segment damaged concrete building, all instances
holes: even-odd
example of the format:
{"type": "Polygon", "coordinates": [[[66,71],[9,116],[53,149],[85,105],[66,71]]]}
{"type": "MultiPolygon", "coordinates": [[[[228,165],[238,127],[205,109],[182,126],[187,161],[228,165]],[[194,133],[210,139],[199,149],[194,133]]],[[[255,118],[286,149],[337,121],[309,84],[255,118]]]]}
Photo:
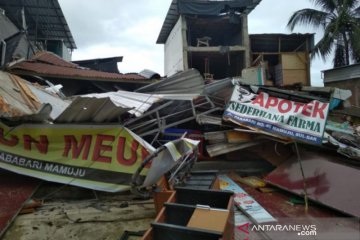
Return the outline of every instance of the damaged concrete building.
{"type": "Polygon", "coordinates": [[[160,75],[149,70],[141,74],[123,74],[119,72],[118,63],[123,61],[123,57],[119,56],[104,58],[100,58],[71,62],[72,54],[73,50],[76,49],[76,44],[64,15],[57,0],[33,0],[25,1],[15,0],[10,2],[5,0],[0,0],[0,66],[10,72],[20,75],[31,82],[35,82],[48,87],[48,85],[57,85],[62,86],[62,90],[65,96],[69,96],[79,94],[114,91],[121,89],[132,90],[151,83],[150,79],[160,79],[160,75]]]}
{"type": "MultiPolygon", "coordinates": [[[[310,53],[314,45],[314,34],[248,34],[247,17],[261,0],[172,0],[157,43],[165,43],[165,77],[146,69],[139,73],[122,74],[117,67],[123,56],[75,61],[66,60],[67,55],[62,55],[64,48],[69,54],[74,46],[66,35],[54,37],[59,44],[52,45],[52,39],[43,40],[40,29],[68,30],[61,16],[57,0],[0,1],[9,13],[9,17],[1,15],[6,27],[0,29],[1,37],[8,31],[5,39],[22,35],[38,48],[33,52],[17,57],[9,49],[11,44],[2,45],[5,55],[11,53],[0,73],[0,206],[0,238],[4,240],[21,239],[31,240],[46,239],[129,239],[130,235],[146,240],[184,240],[283,239],[303,239],[305,235],[337,239],[359,239],[360,197],[358,193],[360,174],[360,121],[354,122],[344,111],[353,93],[349,90],[303,86],[310,85],[310,53]],[[308,231],[302,235],[295,231],[272,231],[270,227],[303,226],[316,226],[316,231],[308,231]],[[26,33],[26,24],[34,25],[30,16],[35,16],[35,32],[26,33]],[[246,230],[251,226],[266,226],[271,230],[246,230]],[[48,21],[48,26],[38,24],[42,17],[48,21]],[[49,7],[53,12],[43,11],[48,15],[42,16],[41,9],[49,7]],[[16,15],[18,20],[10,19],[11,14],[16,15]]],[[[354,68],[352,77],[357,81],[354,68]]]]}
{"type": "Polygon", "coordinates": [[[0,0],[0,20],[1,26],[0,35],[2,60],[1,65],[23,58],[28,59],[35,53],[40,50],[50,51],[56,54],[66,60],[71,60],[71,53],[76,47],[75,41],[57,0],[53,0],[49,1],[45,0],[30,0],[25,2],[20,0],[14,0],[10,1],[4,0],[0,0]]]}
{"type": "Polygon", "coordinates": [[[206,80],[220,79],[230,77],[241,77],[252,80],[247,84],[273,85],[278,86],[299,83],[305,85],[310,85],[310,61],[309,54],[314,45],[314,34],[258,34],[248,35],[248,15],[262,0],[234,1],[199,1],[173,0],[167,14],[157,40],[157,44],[164,44],[165,75],[170,76],[178,72],[192,68],[198,69],[206,80]]]}
{"type": "Polygon", "coordinates": [[[251,12],[261,0],[237,1],[197,1],[173,0],[171,4],[156,43],[165,45],[165,75],[172,75],[179,71],[186,70],[190,68],[196,68],[204,75],[206,79],[218,79],[240,75],[243,68],[250,66],[250,57],[247,18],[247,14],[251,12]]]}

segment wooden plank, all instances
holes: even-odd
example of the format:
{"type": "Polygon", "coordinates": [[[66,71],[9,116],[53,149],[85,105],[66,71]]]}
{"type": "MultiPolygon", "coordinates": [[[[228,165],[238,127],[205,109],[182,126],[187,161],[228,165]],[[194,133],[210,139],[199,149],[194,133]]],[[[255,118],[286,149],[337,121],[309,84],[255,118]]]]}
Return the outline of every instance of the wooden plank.
{"type": "Polygon", "coordinates": [[[307,67],[307,62],[305,53],[282,53],[281,56],[282,68],[286,70],[288,69],[297,70],[302,69],[300,70],[305,70],[307,67]]]}
{"type": "Polygon", "coordinates": [[[188,227],[199,228],[199,229],[215,231],[220,232],[221,234],[225,232],[225,230],[226,224],[229,218],[230,213],[229,210],[220,209],[208,208],[197,207],[193,213],[187,225],[188,227]]]}
{"type": "Polygon", "coordinates": [[[250,133],[241,132],[235,131],[229,131],[226,133],[227,141],[230,143],[242,143],[252,141],[254,139],[254,135],[250,133]]]}
{"type": "MultiPolygon", "coordinates": [[[[194,52],[215,53],[219,53],[221,49],[221,47],[220,46],[200,47],[193,47],[189,46],[191,47],[187,47],[187,51],[190,52],[194,52]]],[[[243,46],[230,46],[229,48],[230,52],[240,51],[244,51],[247,49],[243,46]]]]}
{"type": "Polygon", "coordinates": [[[297,83],[301,83],[304,85],[308,85],[307,76],[306,70],[283,70],[283,85],[291,85],[297,83]]]}
{"type": "Polygon", "coordinates": [[[208,153],[210,157],[214,157],[217,156],[231,152],[248,148],[258,145],[264,142],[265,141],[259,140],[255,140],[257,141],[248,142],[240,144],[222,143],[212,145],[208,145],[206,148],[208,153]]]}

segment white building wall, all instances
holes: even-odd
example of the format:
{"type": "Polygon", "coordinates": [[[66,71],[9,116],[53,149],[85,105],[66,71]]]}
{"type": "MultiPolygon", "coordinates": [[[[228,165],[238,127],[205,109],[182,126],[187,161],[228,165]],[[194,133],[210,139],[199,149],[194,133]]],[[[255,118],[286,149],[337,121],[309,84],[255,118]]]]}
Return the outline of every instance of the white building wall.
{"type": "Polygon", "coordinates": [[[180,17],[169,35],[167,39],[164,47],[165,55],[164,61],[166,62],[164,63],[165,69],[165,75],[169,76],[173,75],[178,72],[184,70],[184,54],[183,50],[184,46],[183,41],[183,30],[182,17],[180,17]]]}
{"type": "Polygon", "coordinates": [[[68,49],[64,43],[62,45],[62,58],[67,61],[71,61],[72,60],[72,56],[71,51],[69,48],[68,49]]]}
{"type": "Polygon", "coordinates": [[[0,40],[3,40],[13,35],[19,31],[15,25],[2,13],[0,11],[0,40]]]}

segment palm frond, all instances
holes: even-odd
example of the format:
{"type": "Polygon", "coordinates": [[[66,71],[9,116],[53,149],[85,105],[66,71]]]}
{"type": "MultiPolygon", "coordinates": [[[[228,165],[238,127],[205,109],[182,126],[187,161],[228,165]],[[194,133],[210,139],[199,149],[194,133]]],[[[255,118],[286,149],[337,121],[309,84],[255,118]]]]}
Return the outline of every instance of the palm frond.
{"type": "Polygon", "coordinates": [[[344,8],[351,9],[358,7],[359,3],[359,0],[343,0],[343,4],[344,8]]]}
{"type": "Polygon", "coordinates": [[[322,39],[315,45],[313,50],[311,54],[311,58],[313,59],[317,56],[320,57],[325,61],[327,57],[328,57],[331,55],[333,47],[333,43],[334,43],[333,39],[328,37],[325,37],[322,39]]]}
{"type": "Polygon", "coordinates": [[[335,20],[334,20],[328,24],[325,29],[323,38],[315,45],[311,55],[312,59],[316,56],[320,56],[325,62],[325,59],[331,55],[334,44],[340,39],[341,39],[341,33],[337,31],[337,25],[335,20]]]}
{"type": "Polygon", "coordinates": [[[334,65],[338,66],[351,63],[349,57],[350,55],[354,61],[360,61],[360,0],[310,0],[319,10],[307,8],[295,12],[290,18],[287,25],[288,28],[293,31],[296,26],[300,25],[311,26],[315,28],[321,28],[324,30],[324,34],[322,38],[315,46],[311,54],[311,57],[320,56],[325,61],[331,54],[335,53],[333,61],[334,65]]]}
{"type": "Polygon", "coordinates": [[[298,25],[311,25],[316,28],[321,27],[323,27],[329,17],[328,13],[313,9],[303,9],[298,11],[297,11],[291,16],[287,25],[288,29],[289,27],[291,31],[298,25]]]}
{"type": "Polygon", "coordinates": [[[323,11],[328,12],[333,12],[337,7],[337,5],[335,1],[333,0],[310,0],[315,6],[320,7],[323,11]]]}
{"type": "Polygon", "coordinates": [[[354,9],[353,8],[354,17],[360,17],[360,6],[358,7],[354,9]]]}

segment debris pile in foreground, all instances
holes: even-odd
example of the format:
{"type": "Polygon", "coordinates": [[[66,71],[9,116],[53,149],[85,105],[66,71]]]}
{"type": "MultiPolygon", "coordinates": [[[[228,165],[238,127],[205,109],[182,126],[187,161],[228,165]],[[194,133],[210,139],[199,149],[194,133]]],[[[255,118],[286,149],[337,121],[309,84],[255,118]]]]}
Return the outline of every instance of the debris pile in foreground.
{"type": "MultiPolygon", "coordinates": [[[[0,196],[6,196],[2,201],[14,203],[12,212],[0,213],[2,235],[25,204],[25,208],[15,222],[22,222],[38,213],[44,214],[52,203],[40,198],[30,199],[42,180],[75,186],[96,191],[110,192],[116,196],[130,190],[138,197],[154,199],[156,215],[153,207],[145,217],[155,219],[144,235],[143,239],[201,239],[270,239],[300,238],[304,235],[325,234],[324,230],[336,225],[330,232],[338,239],[341,233],[346,234],[348,240],[359,235],[357,220],[360,216],[360,198],[358,193],[360,174],[360,145],[359,116],[346,112],[351,91],[335,88],[294,86],[281,87],[246,85],[240,79],[232,78],[212,81],[206,84],[198,71],[192,69],[161,80],[144,83],[145,78],[141,76],[141,87],[120,90],[65,96],[60,85],[68,80],[60,78],[53,82],[25,74],[21,76],[13,74],[11,70],[0,72],[1,89],[0,94],[0,157],[1,177],[0,196]],[[284,227],[305,226],[309,229],[278,229],[279,224],[284,227]],[[11,172],[32,177],[18,176],[11,172]]],[[[76,224],[107,218],[102,207],[100,211],[85,211],[79,216],[70,217],[71,210],[59,221],[76,224]]],[[[123,235],[130,236],[132,232],[146,229],[132,229],[130,225],[123,235]]],[[[96,197],[92,204],[102,204],[101,198],[96,197]]],[[[4,239],[10,239],[13,232],[10,228],[4,239]]],[[[71,71],[80,71],[77,66],[61,66],[75,69],[71,71]]],[[[135,199],[131,199],[125,208],[129,208],[135,199]]],[[[90,199],[79,199],[83,205],[90,199]]],[[[103,219],[104,223],[118,219],[103,219]]],[[[96,85],[92,76],[88,81],[96,85]]]]}

